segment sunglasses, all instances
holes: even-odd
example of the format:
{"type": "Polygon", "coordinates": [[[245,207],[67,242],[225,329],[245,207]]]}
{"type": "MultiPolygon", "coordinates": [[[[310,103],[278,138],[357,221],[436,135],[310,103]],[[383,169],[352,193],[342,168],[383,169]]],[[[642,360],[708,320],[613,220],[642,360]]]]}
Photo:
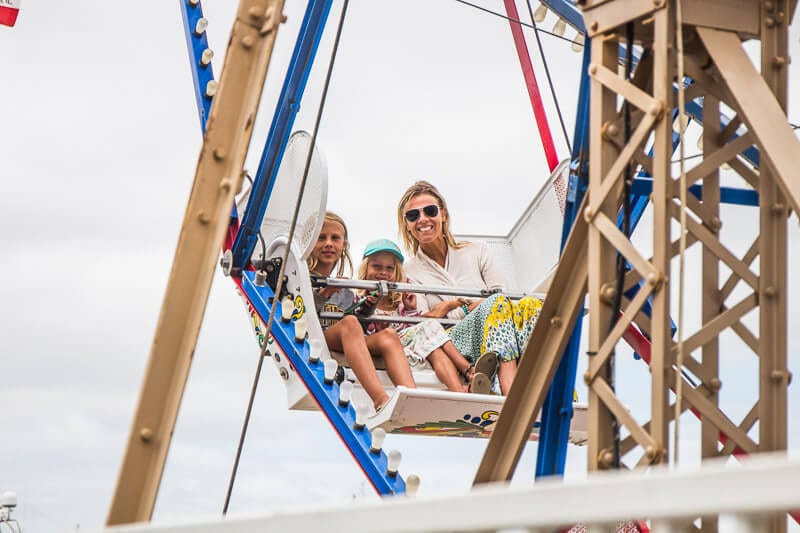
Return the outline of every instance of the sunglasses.
{"type": "Polygon", "coordinates": [[[431,218],[436,217],[439,213],[440,208],[436,205],[428,205],[420,209],[411,209],[405,212],[405,219],[409,222],[414,222],[420,219],[421,211],[428,217],[431,218]]]}

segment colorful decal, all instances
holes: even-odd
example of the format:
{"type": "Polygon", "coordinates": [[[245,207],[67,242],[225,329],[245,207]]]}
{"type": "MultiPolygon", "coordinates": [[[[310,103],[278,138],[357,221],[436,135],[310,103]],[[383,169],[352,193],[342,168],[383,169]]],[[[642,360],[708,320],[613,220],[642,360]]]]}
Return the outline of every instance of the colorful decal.
{"type": "MultiPolygon", "coordinates": [[[[395,428],[391,433],[424,435],[429,436],[449,436],[479,438],[486,438],[490,436],[492,427],[499,417],[499,412],[494,410],[487,410],[479,415],[465,414],[461,420],[426,422],[419,424],[395,428]]],[[[532,441],[538,439],[539,422],[534,425],[534,431],[531,436],[532,441]]]]}
{"type": "Polygon", "coordinates": [[[294,299],[294,310],[292,313],[292,319],[298,319],[306,313],[306,310],[302,296],[298,294],[294,299]]]}
{"type": "MultiPolygon", "coordinates": [[[[256,336],[259,348],[263,349],[266,326],[257,311],[243,293],[237,289],[245,304],[250,318],[251,325],[256,336]]],[[[294,308],[292,315],[292,319],[298,319],[306,313],[306,309],[302,296],[298,294],[293,300],[294,308]]],[[[274,338],[271,334],[268,343],[270,346],[276,342],[274,338]]]]}

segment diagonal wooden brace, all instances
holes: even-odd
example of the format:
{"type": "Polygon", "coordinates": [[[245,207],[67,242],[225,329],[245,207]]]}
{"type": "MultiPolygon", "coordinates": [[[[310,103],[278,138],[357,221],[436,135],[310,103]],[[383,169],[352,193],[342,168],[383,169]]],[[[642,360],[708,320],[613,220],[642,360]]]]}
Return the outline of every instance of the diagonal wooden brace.
{"type": "Polygon", "coordinates": [[[800,212],[800,173],[796,161],[796,155],[800,150],[800,143],[788,123],[784,112],[766,82],[755,68],[745,52],[737,35],[730,32],[697,27],[697,32],[718,69],[738,107],[740,115],[759,146],[761,156],[774,174],[774,178],[795,212],[800,212]]]}

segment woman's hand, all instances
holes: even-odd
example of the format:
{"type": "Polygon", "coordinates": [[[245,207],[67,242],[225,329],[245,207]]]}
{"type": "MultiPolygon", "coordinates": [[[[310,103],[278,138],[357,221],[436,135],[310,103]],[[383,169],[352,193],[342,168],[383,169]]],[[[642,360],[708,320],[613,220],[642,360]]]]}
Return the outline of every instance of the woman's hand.
{"type": "Polygon", "coordinates": [[[479,306],[486,299],[478,299],[467,303],[467,307],[469,312],[471,312],[479,306]]]}
{"type": "Polygon", "coordinates": [[[462,304],[460,300],[444,300],[435,305],[428,313],[423,314],[423,316],[433,318],[445,318],[449,312],[461,306],[462,304]]]}

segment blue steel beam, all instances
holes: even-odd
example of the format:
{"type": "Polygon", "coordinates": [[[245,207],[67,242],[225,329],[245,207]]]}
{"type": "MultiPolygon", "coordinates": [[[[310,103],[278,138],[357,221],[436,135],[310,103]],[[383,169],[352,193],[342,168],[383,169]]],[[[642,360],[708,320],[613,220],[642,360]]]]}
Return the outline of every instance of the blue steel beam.
{"type": "Polygon", "coordinates": [[[254,182],[248,204],[233,246],[233,267],[239,269],[246,266],[257,240],[258,233],[296,115],[299,110],[302,97],[333,0],[309,0],[279,99],[273,117],[270,129],[254,182]]]}
{"type": "MultiPolygon", "coordinates": [[[[399,473],[392,476],[387,474],[387,456],[382,450],[378,453],[370,452],[371,434],[367,428],[355,429],[356,414],[352,402],[344,407],[339,404],[339,386],[335,380],[330,384],[324,384],[324,366],[321,360],[316,363],[309,362],[310,348],[308,341],[300,343],[295,341],[294,322],[284,323],[280,320],[274,320],[270,333],[282,350],[320,408],[333,425],[344,443],[377,492],[382,495],[400,494],[405,493],[405,483],[399,473]]],[[[242,277],[242,287],[246,296],[261,317],[268,317],[270,312],[270,302],[273,295],[272,289],[267,285],[263,287],[256,286],[254,281],[255,271],[245,271],[242,277]]]]}
{"type": "MultiPolygon", "coordinates": [[[[752,189],[745,189],[729,187],[720,187],[720,203],[749,206],[759,206],[759,197],[758,192],[752,189]]],[[[639,195],[645,198],[652,192],[652,178],[646,175],[635,178],[632,188],[633,194],[639,195]]],[[[702,187],[699,183],[689,187],[689,192],[693,194],[697,199],[702,200],[702,187]]]]}
{"type": "Polygon", "coordinates": [[[586,32],[582,14],[572,1],[568,0],[541,0],[544,5],[545,5],[579,32],[585,34],[586,32]]]}
{"type": "MultiPolygon", "coordinates": [[[[582,325],[582,320],[578,318],[543,404],[535,474],[537,478],[545,476],[563,475],[566,459],[570,423],[573,413],[574,393],[582,325]]],[[[590,84],[588,76],[588,67],[591,55],[590,41],[587,41],[583,51],[577,115],[578,119],[575,124],[572,160],[562,234],[561,245],[562,251],[576,217],[588,183],[588,166],[581,164],[588,161],[589,139],[589,106],[590,84]]]]}
{"type": "Polygon", "coordinates": [[[201,131],[205,134],[206,124],[210,111],[213,96],[206,96],[209,83],[214,81],[211,59],[211,54],[208,44],[207,36],[201,20],[205,21],[200,0],[194,5],[188,0],[180,0],[181,12],[189,56],[195,94],[201,127],[201,131]]]}

